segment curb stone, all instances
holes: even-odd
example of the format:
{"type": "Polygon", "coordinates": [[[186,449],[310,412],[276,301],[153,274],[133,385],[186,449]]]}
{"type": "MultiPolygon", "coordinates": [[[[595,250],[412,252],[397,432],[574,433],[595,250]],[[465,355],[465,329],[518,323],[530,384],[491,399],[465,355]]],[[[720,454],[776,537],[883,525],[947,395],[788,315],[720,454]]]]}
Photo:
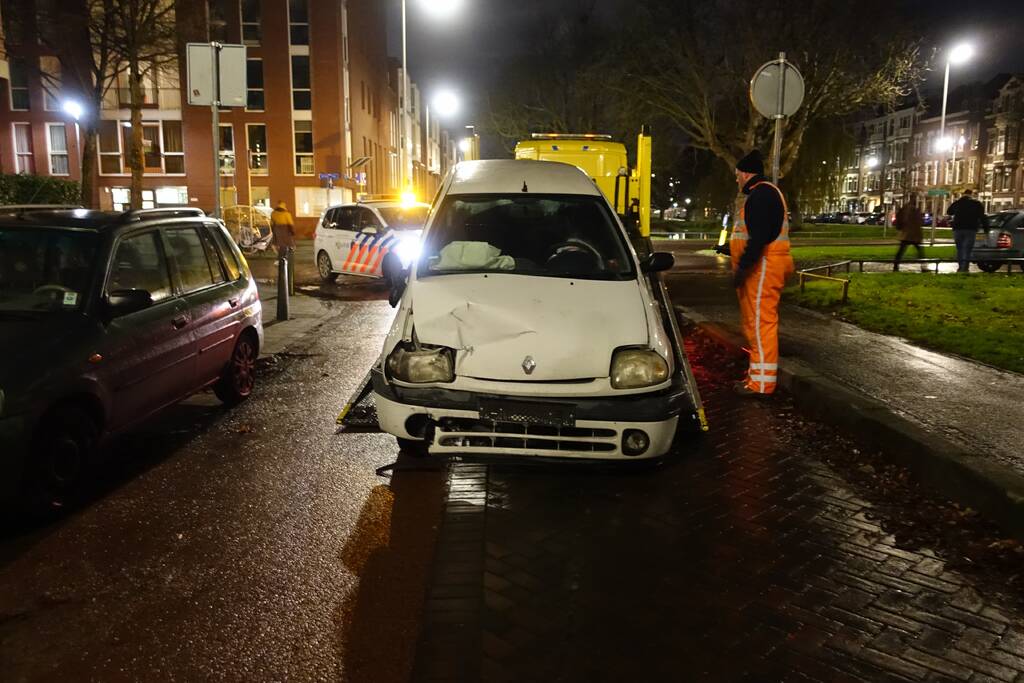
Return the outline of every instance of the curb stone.
{"type": "MultiPolygon", "coordinates": [[[[792,358],[783,358],[779,371],[779,385],[792,396],[795,405],[812,417],[828,421],[848,431],[865,446],[884,451],[887,457],[907,467],[922,481],[951,499],[978,510],[1000,525],[1005,532],[1024,541],[1024,477],[1009,468],[978,453],[971,452],[895,413],[883,403],[817,372],[806,364],[792,358]]],[[[690,307],[675,306],[681,315],[698,326],[718,343],[740,353],[743,345],[741,337],[734,331],[711,321],[690,307]]]]}

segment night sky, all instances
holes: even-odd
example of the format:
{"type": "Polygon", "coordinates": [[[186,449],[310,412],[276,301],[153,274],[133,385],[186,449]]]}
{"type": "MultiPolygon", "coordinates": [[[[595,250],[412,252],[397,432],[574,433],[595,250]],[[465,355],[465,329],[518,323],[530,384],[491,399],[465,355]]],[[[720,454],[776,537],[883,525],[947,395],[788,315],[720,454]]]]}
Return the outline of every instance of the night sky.
{"type": "MultiPolygon", "coordinates": [[[[450,87],[462,96],[465,105],[462,114],[447,126],[453,130],[474,122],[482,110],[487,89],[494,87],[500,63],[521,49],[547,13],[569,9],[579,5],[582,0],[462,0],[463,8],[455,19],[441,22],[433,18],[422,6],[434,0],[408,0],[409,55],[410,71],[428,98],[441,87],[450,87]]],[[[1024,72],[1024,0],[929,0],[905,0],[916,18],[915,27],[924,37],[926,46],[940,46],[965,40],[972,41],[977,51],[975,58],[966,65],[954,67],[950,85],[977,80],[985,80],[1003,71],[1024,72]]],[[[383,0],[391,4],[389,49],[393,55],[400,56],[400,0],[383,0]]],[[[941,88],[942,73],[939,68],[926,83],[926,90],[941,88]]],[[[610,12],[617,0],[598,0],[599,6],[610,12]]],[[[885,30],[887,17],[874,18],[879,30],[885,30]]]]}

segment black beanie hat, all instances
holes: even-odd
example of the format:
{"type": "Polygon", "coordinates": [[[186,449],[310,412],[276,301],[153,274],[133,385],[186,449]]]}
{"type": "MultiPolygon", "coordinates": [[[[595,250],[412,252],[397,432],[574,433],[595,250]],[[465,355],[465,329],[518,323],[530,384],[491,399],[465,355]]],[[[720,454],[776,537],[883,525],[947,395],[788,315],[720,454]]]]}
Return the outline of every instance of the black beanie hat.
{"type": "Polygon", "coordinates": [[[762,155],[758,149],[754,149],[736,163],[737,170],[758,175],[764,175],[764,165],[762,155]]]}

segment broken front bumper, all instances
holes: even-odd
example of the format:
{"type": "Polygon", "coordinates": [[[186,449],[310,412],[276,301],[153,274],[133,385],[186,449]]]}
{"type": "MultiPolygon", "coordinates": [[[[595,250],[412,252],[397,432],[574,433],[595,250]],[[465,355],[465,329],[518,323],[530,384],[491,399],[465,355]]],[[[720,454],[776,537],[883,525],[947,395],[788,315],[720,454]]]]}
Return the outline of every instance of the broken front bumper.
{"type": "Polygon", "coordinates": [[[515,398],[439,388],[416,388],[400,387],[387,383],[379,371],[375,370],[372,378],[375,403],[380,429],[401,438],[426,440],[431,454],[487,454],[606,460],[634,460],[660,457],[669,450],[677,430],[682,424],[700,427],[693,403],[680,380],[667,390],[645,395],[593,398],[515,398]]]}

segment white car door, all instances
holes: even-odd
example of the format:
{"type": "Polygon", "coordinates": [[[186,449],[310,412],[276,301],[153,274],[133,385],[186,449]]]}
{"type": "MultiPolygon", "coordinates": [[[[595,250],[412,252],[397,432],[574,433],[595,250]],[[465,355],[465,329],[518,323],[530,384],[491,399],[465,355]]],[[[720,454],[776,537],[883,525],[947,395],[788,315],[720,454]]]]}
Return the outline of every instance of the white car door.
{"type": "Polygon", "coordinates": [[[338,270],[343,273],[351,273],[354,260],[358,255],[358,246],[356,242],[357,232],[358,208],[354,206],[344,206],[336,209],[335,216],[336,228],[334,232],[336,236],[338,257],[336,262],[338,270]]]}

